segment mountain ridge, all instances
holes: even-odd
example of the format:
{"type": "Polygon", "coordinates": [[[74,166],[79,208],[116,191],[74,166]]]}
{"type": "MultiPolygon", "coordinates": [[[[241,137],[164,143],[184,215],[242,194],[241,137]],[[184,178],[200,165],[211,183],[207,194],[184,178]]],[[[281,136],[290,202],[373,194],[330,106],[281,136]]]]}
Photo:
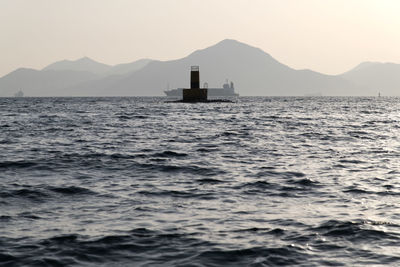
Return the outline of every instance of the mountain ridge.
{"type": "MultiPolygon", "coordinates": [[[[49,65],[41,70],[33,71],[18,71],[19,77],[10,79],[10,73],[0,78],[0,96],[12,96],[11,91],[21,89],[29,96],[161,96],[168,83],[172,88],[189,87],[189,73],[191,65],[199,65],[201,84],[207,82],[210,87],[220,87],[226,78],[233,81],[239,94],[244,95],[280,95],[284,96],[321,95],[376,95],[376,88],[368,82],[363,83],[362,79],[369,80],[360,74],[372,68],[380,66],[381,63],[371,62],[363,62],[351,70],[340,75],[327,75],[307,69],[297,70],[279,62],[268,53],[259,48],[231,39],[225,39],[213,45],[194,51],[185,57],[173,60],[163,61],[148,59],[141,59],[130,63],[118,64],[114,66],[103,64],[86,57],[74,61],[66,60],[58,61],[49,65]]],[[[400,69],[394,71],[390,76],[392,80],[396,75],[400,76],[400,69]]],[[[399,94],[395,89],[386,91],[399,94]]],[[[391,86],[387,83],[386,88],[391,86]]],[[[391,67],[399,65],[395,64],[391,67]]]]}
{"type": "MultiPolygon", "coordinates": [[[[241,95],[299,95],[319,93],[333,95],[336,88],[342,95],[349,92],[348,88],[353,88],[355,93],[360,94],[360,89],[340,77],[326,75],[309,70],[295,70],[279,62],[267,53],[262,50],[234,40],[223,40],[215,45],[202,49],[197,50],[182,59],[160,62],[152,62],[145,67],[127,76],[115,81],[112,86],[96,83],[92,84],[90,94],[111,95],[128,95],[151,96],[163,95],[161,88],[165,88],[168,83],[174,87],[189,87],[189,70],[191,65],[199,65],[202,84],[205,80],[211,87],[219,87],[226,78],[235,82],[236,87],[241,95]]],[[[74,88],[75,93],[85,88],[74,88]]]]}
{"type": "Polygon", "coordinates": [[[105,72],[112,68],[111,66],[106,64],[100,63],[94,60],[87,57],[83,57],[76,60],[63,60],[52,63],[42,69],[42,70],[46,71],[47,70],[61,70],[82,71],[86,71],[91,72],[95,74],[100,74],[105,72]]]}
{"type": "Polygon", "coordinates": [[[59,70],[61,71],[49,70],[38,70],[27,68],[20,68],[4,76],[0,80],[0,96],[13,96],[15,92],[22,90],[26,96],[54,96],[54,91],[61,91],[70,86],[97,78],[97,75],[90,72],[83,71],[59,70]]]}
{"type": "Polygon", "coordinates": [[[364,62],[349,71],[342,74],[340,76],[347,80],[352,82],[358,86],[366,88],[375,93],[374,95],[380,93],[383,95],[400,96],[400,64],[393,63],[389,62],[384,63],[378,62],[364,62]]]}

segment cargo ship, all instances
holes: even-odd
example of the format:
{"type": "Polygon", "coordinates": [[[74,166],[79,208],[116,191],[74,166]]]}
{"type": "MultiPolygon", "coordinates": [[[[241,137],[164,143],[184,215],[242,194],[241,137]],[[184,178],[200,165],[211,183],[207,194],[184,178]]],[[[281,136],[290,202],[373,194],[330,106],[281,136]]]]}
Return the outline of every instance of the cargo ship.
{"type": "MultiPolygon", "coordinates": [[[[208,84],[204,82],[203,88],[207,88],[208,90],[208,96],[213,97],[223,97],[221,96],[228,97],[236,97],[240,95],[234,91],[234,86],[233,82],[230,82],[226,81],[222,88],[208,88],[208,84]]],[[[176,88],[178,89],[166,90],[163,92],[169,97],[171,97],[182,98],[183,92],[182,94],[183,88],[176,88]]]]}

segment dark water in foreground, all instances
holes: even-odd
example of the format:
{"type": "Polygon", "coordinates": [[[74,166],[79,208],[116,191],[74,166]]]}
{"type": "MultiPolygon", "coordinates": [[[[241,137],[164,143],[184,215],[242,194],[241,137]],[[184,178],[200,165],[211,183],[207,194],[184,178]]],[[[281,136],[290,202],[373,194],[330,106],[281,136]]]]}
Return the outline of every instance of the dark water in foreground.
{"type": "Polygon", "coordinates": [[[74,265],[97,266],[257,266],[289,265],[298,266],[331,266],[400,265],[400,98],[280,98],[242,98],[236,103],[190,104],[164,103],[162,98],[42,98],[0,99],[0,266],[69,266],[74,265]]]}

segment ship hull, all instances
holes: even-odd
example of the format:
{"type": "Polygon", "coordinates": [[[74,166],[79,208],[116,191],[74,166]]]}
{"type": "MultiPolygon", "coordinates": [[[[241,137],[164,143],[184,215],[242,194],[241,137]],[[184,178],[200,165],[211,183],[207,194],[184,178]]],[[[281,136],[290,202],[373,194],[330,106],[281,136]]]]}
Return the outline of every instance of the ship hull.
{"type": "MultiPolygon", "coordinates": [[[[208,96],[213,97],[236,97],[240,95],[236,93],[235,93],[233,89],[229,88],[230,89],[224,88],[208,88],[208,96]]],[[[179,98],[183,96],[183,89],[181,88],[177,88],[179,89],[168,90],[163,92],[169,97],[179,97],[179,98]]]]}

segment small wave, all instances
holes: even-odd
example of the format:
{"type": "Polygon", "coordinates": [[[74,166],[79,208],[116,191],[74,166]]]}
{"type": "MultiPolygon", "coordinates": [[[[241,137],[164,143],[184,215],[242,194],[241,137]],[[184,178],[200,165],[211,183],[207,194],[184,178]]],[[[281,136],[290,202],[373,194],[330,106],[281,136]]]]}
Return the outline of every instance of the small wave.
{"type": "Polygon", "coordinates": [[[214,152],[219,150],[216,148],[200,148],[196,150],[199,152],[206,152],[204,153],[210,152],[214,152]]]}
{"type": "Polygon", "coordinates": [[[240,133],[231,131],[226,131],[222,133],[218,136],[235,136],[240,135],[240,133]]]}
{"type": "Polygon", "coordinates": [[[10,216],[5,215],[1,215],[0,218],[0,222],[7,222],[12,220],[12,217],[10,216]]]}
{"type": "Polygon", "coordinates": [[[165,152],[157,153],[156,153],[150,156],[157,157],[168,157],[166,158],[175,157],[185,157],[189,155],[185,153],[180,153],[172,151],[163,151],[165,152]]]}
{"type": "Polygon", "coordinates": [[[42,218],[29,212],[24,212],[17,215],[19,216],[19,217],[27,219],[36,220],[40,219],[42,218]]]}
{"type": "Polygon", "coordinates": [[[252,227],[254,228],[249,228],[241,229],[233,231],[234,232],[266,232],[270,231],[270,228],[264,228],[252,227]]]}
{"type": "Polygon", "coordinates": [[[3,161],[5,162],[0,162],[0,169],[8,169],[8,168],[12,169],[29,168],[34,166],[38,164],[36,162],[24,161],[3,161]]]}
{"type": "Polygon", "coordinates": [[[398,192],[390,191],[391,187],[390,186],[386,187],[389,189],[385,191],[374,191],[361,189],[353,186],[352,186],[342,191],[345,193],[356,194],[374,194],[382,196],[399,196],[400,194],[400,192],[398,192]]]}
{"type": "MultiPolygon", "coordinates": [[[[351,241],[357,241],[364,242],[368,240],[397,240],[400,238],[397,234],[386,232],[382,230],[373,229],[369,226],[378,225],[382,225],[382,222],[366,221],[365,220],[349,221],[330,220],[325,222],[319,226],[313,229],[314,230],[326,236],[339,237],[351,241]]],[[[388,223],[387,225],[392,225],[388,223]]]]}
{"type": "Polygon", "coordinates": [[[142,155],[132,155],[117,153],[115,153],[108,156],[112,159],[133,159],[137,157],[139,157],[142,155]]]}
{"type": "Polygon", "coordinates": [[[145,119],[149,118],[149,116],[141,115],[136,115],[132,116],[132,118],[139,119],[145,119]]]}
{"type": "Polygon", "coordinates": [[[356,138],[371,140],[375,140],[371,137],[370,136],[371,134],[367,132],[363,131],[349,131],[348,134],[350,136],[356,138]]]}
{"type": "Polygon", "coordinates": [[[305,179],[295,180],[290,181],[290,183],[299,185],[308,187],[309,186],[318,186],[319,184],[318,182],[314,181],[311,179],[303,178],[305,179]]]}
{"type": "Polygon", "coordinates": [[[277,235],[282,235],[286,232],[283,229],[279,228],[272,229],[268,228],[262,228],[254,227],[252,228],[240,229],[233,232],[253,232],[259,234],[259,233],[266,234],[274,235],[279,236],[277,235]]]}
{"type": "Polygon", "coordinates": [[[280,189],[281,192],[282,190],[282,193],[285,193],[293,191],[303,191],[304,189],[304,187],[290,186],[281,186],[280,189]]]}
{"type": "Polygon", "coordinates": [[[378,192],[375,194],[382,196],[400,196],[400,192],[384,191],[380,191],[382,192],[378,192]]]}
{"type": "MultiPolygon", "coordinates": [[[[86,188],[76,186],[62,187],[38,186],[34,186],[36,187],[31,187],[19,189],[11,190],[3,190],[0,194],[1,198],[18,198],[25,199],[33,201],[44,201],[55,197],[54,194],[55,193],[66,195],[91,195],[96,193],[86,188]]],[[[31,217],[35,220],[36,218],[31,217]]]]}
{"type": "Polygon", "coordinates": [[[6,198],[23,198],[32,200],[37,201],[42,201],[50,196],[39,189],[28,189],[24,188],[24,189],[13,190],[9,191],[4,191],[0,193],[0,196],[6,198]]]}
{"type": "Polygon", "coordinates": [[[375,192],[367,191],[362,189],[351,187],[345,190],[343,190],[344,193],[359,194],[371,194],[375,192]]]}
{"type": "Polygon", "coordinates": [[[238,187],[237,188],[237,189],[242,188],[250,187],[251,188],[264,189],[268,189],[275,188],[276,186],[266,181],[255,181],[257,182],[253,182],[245,183],[243,184],[238,187]]]}
{"type": "Polygon", "coordinates": [[[127,120],[131,119],[131,117],[126,115],[122,115],[118,116],[118,119],[123,120],[127,120]]]}
{"type": "Polygon", "coordinates": [[[17,262],[18,262],[18,258],[14,256],[13,256],[9,253],[4,253],[0,252],[0,265],[3,266],[18,266],[14,264],[17,262]]]}
{"type": "Polygon", "coordinates": [[[161,164],[163,165],[153,164],[148,164],[144,163],[146,164],[139,164],[137,165],[141,168],[147,169],[156,170],[169,173],[179,173],[179,172],[192,174],[197,175],[213,176],[218,175],[224,174],[225,172],[217,168],[213,168],[201,167],[194,165],[181,166],[175,165],[167,165],[161,164]]]}
{"type": "Polygon", "coordinates": [[[308,139],[314,139],[329,140],[329,139],[326,135],[316,132],[307,132],[299,134],[299,136],[304,137],[306,137],[308,139]]]}
{"type": "Polygon", "coordinates": [[[365,163],[364,161],[356,160],[339,160],[340,163],[344,163],[355,164],[361,164],[365,163]]]}
{"type": "Polygon", "coordinates": [[[207,178],[203,178],[205,179],[198,179],[197,181],[202,184],[212,184],[223,183],[225,182],[217,179],[207,178]]]}
{"type": "Polygon", "coordinates": [[[16,143],[16,142],[9,139],[2,139],[4,140],[0,140],[0,144],[11,144],[16,143]]]}
{"type": "Polygon", "coordinates": [[[271,220],[271,223],[275,224],[273,225],[286,226],[297,227],[302,228],[307,227],[307,225],[299,221],[298,221],[291,219],[273,219],[275,220],[271,220]]]}
{"type": "Polygon", "coordinates": [[[137,193],[145,195],[161,197],[185,198],[189,198],[208,199],[213,199],[215,198],[212,193],[203,193],[195,192],[198,190],[193,190],[192,192],[184,191],[169,190],[165,190],[161,191],[162,190],[155,191],[151,191],[144,190],[137,192],[137,193]]]}
{"type": "Polygon", "coordinates": [[[75,186],[70,186],[68,187],[50,187],[49,190],[58,193],[68,195],[72,195],[81,194],[85,195],[90,194],[94,194],[96,193],[86,188],[75,186]]]}
{"type": "Polygon", "coordinates": [[[280,172],[274,171],[268,170],[270,171],[261,171],[255,175],[258,177],[262,177],[275,176],[286,178],[297,177],[305,177],[305,174],[300,172],[280,172]]]}
{"type": "Polygon", "coordinates": [[[249,183],[245,183],[235,187],[233,188],[238,189],[243,189],[244,194],[251,194],[249,195],[256,194],[266,194],[270,196],[277,196],[287,198],[294,198],[301,197],[296,194],[304,192],[304,186],[302,187],[290,186],[284,186],[277,184],[270,183],[265,181],[257,181],[255,182],[249,183]]]}

